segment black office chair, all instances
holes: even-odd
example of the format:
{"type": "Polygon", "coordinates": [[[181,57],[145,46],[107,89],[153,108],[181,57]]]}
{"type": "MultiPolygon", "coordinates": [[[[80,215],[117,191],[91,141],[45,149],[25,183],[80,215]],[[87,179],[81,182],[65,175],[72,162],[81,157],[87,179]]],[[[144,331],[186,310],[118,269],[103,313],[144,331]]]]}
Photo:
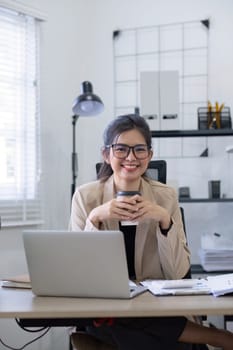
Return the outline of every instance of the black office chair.
{"type": "MultiPolygon", "coordinates": [[[[184,210],[181,206],[180,209],[182,219],[183,227],[185,234],[187,240],[186,228],[185,221],[184,210]]],[[[184,277],[183,277],[184,279],[188,278],[191,279],[192,277],[191,270],[191,266],[188,271],[184,277]]]]}

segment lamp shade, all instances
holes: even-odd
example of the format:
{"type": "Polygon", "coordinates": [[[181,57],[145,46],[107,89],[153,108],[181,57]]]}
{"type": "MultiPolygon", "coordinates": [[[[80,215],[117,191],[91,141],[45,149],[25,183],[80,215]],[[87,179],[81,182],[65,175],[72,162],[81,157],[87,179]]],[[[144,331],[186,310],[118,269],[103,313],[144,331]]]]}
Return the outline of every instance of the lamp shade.
{"type": "Polygon", "coordinates": [[[72,110],[75,115],[82,116],[93,116],[102,112],[104,108],[104,105],[102,101],[97,95],[93,94],[93,90],[92,85],[90,82],[86,81],[82,83],[82,94],[75,99],[73,103],[72,110]]]}

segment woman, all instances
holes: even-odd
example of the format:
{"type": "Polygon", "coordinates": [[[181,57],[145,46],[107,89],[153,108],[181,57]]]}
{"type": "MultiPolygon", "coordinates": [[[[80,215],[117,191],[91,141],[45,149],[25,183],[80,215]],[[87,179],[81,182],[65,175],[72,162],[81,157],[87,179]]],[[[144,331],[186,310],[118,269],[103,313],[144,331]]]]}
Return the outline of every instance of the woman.
{"type": "MultiPolygon", "coordinates": [[[[179,206],[175,191],[168,186],[152,180],[146,177],[145,173],[153,154],[149,127],[142,117],[135,115],[125,115],[114,119],[105,130],[104,137],[104,146],[102,151],[104,162],[99,175],[99,180],[77,188],[72,200],[71,225],[71,230],[95,230],[97,235],[99,230],[121,230],[124,235],[129,273],[129,277],[139,281],[147,278],[156,279],[179,279],[185,277],[190,267],[190,253],[187,247],[179,206]],[[139,191],[140,195],[115,197],[118,191],[139,191]],[[126,226],[120,225],[123,220],[131,221],[134,225],[126,226]]],[[[98,338],[116,346],[120,349],[141,349],[146,344],[147,350],[152,349],[160,350],[184,349],[185,343],[206,344],[223,347],[224,350],[233,350],[233,333],[204,327],[188,320],[184,317],[146,318],[105,320],[95,321],[86,330],[98,338]]]]}

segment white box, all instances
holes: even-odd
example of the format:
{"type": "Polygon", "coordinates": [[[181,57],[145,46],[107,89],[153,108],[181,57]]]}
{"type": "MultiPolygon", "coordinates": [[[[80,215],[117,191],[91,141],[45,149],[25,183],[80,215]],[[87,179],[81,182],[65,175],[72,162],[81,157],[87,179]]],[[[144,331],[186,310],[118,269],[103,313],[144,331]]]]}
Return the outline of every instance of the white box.
{"type": "Polygon", "coordinates": [[[140,81],[140,94],[141,102],[140,115],[145,118],[149,125],[151,130],[160,130],[159,106],[159,87],[158,72],[144,71],[146,72],[141,72],[140,81]]]}
{"type": "Polygon", "coordinates": [[[180,130],[179,105],[179,75],[178,71],[142,71],[140,77],[141,116],[145,117],[150,126],[151,130],[180,130]]]}

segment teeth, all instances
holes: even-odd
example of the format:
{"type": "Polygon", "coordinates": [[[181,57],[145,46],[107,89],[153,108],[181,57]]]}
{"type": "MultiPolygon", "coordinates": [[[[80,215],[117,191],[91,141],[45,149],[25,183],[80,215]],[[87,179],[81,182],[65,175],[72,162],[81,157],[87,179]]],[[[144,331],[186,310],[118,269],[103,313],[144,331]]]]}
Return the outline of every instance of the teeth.
{"type": "Polygon", "coordinates": [[[129,168],[136,168],[138,166],[136,165],[124,165],[124,167],[129,168]]]}

